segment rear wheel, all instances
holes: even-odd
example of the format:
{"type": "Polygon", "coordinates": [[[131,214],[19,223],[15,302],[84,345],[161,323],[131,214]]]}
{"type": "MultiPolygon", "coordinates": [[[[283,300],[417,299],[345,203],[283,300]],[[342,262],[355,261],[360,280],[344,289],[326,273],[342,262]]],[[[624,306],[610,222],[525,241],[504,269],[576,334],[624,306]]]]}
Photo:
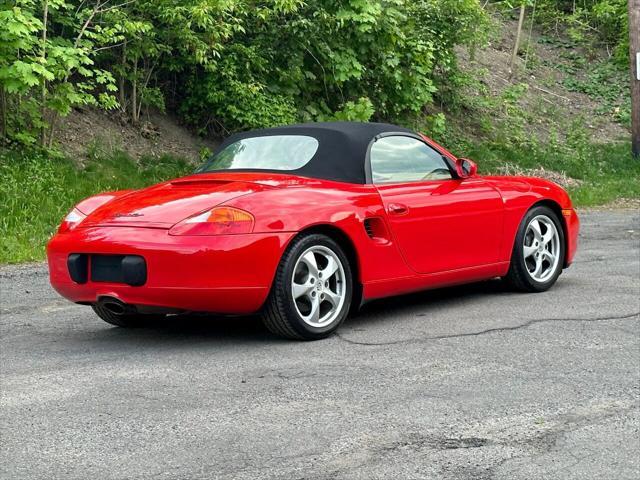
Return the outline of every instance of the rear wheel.
{"type": "Polygon", "coordinates": [[[110,324],[120,327],[130,328],[143,326],[149,322],[166,317],[163,315],[126,313],[120,314],[116,314],[110,311],[100,304],[93,304],[92,308],[98,317],[110,324]]]}
{"type": "Polygon", "coordinates": [[[353,291],[351,270],[346,256],[338,244],[329,237],[319,234],[308,234],[295,239],[287,249],[279,264],[271,291],[263,312],[263,320],[268,329],[278,335],[291,339],[312,340],[324,338],[332,334],[345,319],[349,311],[353,291]]]}
{"type": "Polygon", "coordinates": [[[548,290],[556,281],[562,271],[565,254],[565,246],[564,233],[558,217],[553,210],[544,206],[538,206],[529,210],[520,224],[513,249],[509,272],[505,278],[507,282],[520,291],[533,292],[540,292],[548,290]]]}

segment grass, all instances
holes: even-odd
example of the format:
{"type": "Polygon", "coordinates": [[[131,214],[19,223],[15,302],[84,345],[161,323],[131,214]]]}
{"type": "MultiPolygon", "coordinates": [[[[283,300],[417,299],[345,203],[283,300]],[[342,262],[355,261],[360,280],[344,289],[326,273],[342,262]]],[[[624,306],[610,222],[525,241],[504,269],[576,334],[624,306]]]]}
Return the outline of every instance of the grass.
{"type": "Polygon", "coordinates": [[[505,162],[515,165],[522,169],[534,169],[540,167],[565,174],[569,177],[580,181],[580,186],[567,188],[574,204],[581,207],[602,205],[623,198],[640,198],[640,161],[632,159],[630,143],[622,142],[596,145],[585,142],[575,148],[568,148],[563,145],[548,144],[544,145],[531,144],[525,147],[506,146],[494,143],[485,143],[470,146],[465,155],[477,161],[480,173],[496,173],[505,162]]]}
{"type": "Polygon", "coordinates": [[[106,155],[92,154],[82,169],[77,168],[71,160],[41,152],[18,152],[5,150],[0,152],[0,263],[14,263],[41,260],[45,257],[45,244],[55,231],[61,220],[79,200],[100,192],[143,187],[184,174],[192,168],[185,161],[166,156],[159,158],[143,158],[138,163],[121,153],[106,155]]]}
{"type": "MultiPolygon", "coordinates": [[[[68,159],[41,152],[0,151],[0,263],[14,263],[42,260],[45,254],[45,244],[55,231],[62,218],[79,200],[103,191],[143,187],[187,173],[192,169],[185,161],[171,157],[145,158],[136,162],[122,153],[102,154],[94,152],[81,169],[68,159]]],[[[640,198],[640,161],[632,161],[629,143],[616,143],[605,145],[591,145],[584,138],[572,139],[573,146],[535,143],[518,146],[496,142],[459,145],[458,153],[478,161],[480,173],[495,173],[507,162],[525,170],[539,167],[563,173],[582,182],[580,186],[569,190],[577,206],[589,206],[607,203],[620,198],[640,198]]]]}

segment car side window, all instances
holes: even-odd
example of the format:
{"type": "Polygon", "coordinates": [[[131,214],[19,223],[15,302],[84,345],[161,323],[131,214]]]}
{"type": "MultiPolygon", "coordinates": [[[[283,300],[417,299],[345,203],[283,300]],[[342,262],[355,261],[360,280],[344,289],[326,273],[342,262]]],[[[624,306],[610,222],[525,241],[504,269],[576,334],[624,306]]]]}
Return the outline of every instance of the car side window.
{"type": "Polygon", "coordinates": [[[373,183],[397,183],[430,180],[451,179],[452,175],[445,160],[440,153],[433,149],[423,142],[411,137],[399,136],[389,136],[381,138],[372,145],[370,153],[370,160],[373,183]]]}

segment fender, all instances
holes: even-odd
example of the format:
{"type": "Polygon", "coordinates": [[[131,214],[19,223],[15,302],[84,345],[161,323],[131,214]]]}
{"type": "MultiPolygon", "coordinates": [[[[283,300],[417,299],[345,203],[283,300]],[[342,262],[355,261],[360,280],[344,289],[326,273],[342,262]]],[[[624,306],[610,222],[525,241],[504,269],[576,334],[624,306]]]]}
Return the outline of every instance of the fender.
{"type": "Polygon", "coordinates": [[[386,214],[379,195],[372,185],[339,184],[334,187],[330,182],[322,182],[322,187],[316,181],[313,185],[266,190],[237,198],[224,204],[250,212],[255,218],[254,233],[290,232],[294,233],[327,224],[339,229],[346,235],[355,247],[359,269],[360,283],[415,275],[406,265],[391,235],[381,239],[373,239],[369,236],[365,227],[365,219],[375,219],[384,222],[386,233],[391,232],[386,222],[386,214]]]}
{"type": "Polygon", "coordinates": [[[509,261],[518,228],[527,211],[532,208],[535,204],[546,201],[557,206],[556,210],[561,220],[565,235],[567,260],[571,259],[575,248],[572,244],[569,233],[574,230],[569,228],[568,219],[562,215],[562,210],[574,210],[568,193],[560,186],[548,180],[530,177],[508,177],[488,176],[483,178],[494,185],[502,195],[505,206],[505,218],[503,236],[505,240],[501,253],[502,261],[509,261]]]}
{"type": "Polygon", "coordinates": [[[108,203],[114,199],[122,196],[134,191],[134,190],[129,189],[127,190],[121,190],[101,193],[84,199],[75,205],[75,208],[85,215],[89,215],[98,208],[108,203]]]}

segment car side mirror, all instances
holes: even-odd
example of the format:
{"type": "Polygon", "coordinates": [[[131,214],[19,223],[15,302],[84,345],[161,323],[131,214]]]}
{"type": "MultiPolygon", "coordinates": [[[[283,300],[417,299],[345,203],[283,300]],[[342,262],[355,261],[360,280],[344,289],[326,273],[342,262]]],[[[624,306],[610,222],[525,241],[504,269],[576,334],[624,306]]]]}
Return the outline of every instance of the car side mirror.
{"type": "Polygon", "coordinates": [[[457,167],[460,178],[467,178],[475,176],[477,173],[477,165],[472,161],[468,159],[464,158],[457,159],[457,167]]]}

